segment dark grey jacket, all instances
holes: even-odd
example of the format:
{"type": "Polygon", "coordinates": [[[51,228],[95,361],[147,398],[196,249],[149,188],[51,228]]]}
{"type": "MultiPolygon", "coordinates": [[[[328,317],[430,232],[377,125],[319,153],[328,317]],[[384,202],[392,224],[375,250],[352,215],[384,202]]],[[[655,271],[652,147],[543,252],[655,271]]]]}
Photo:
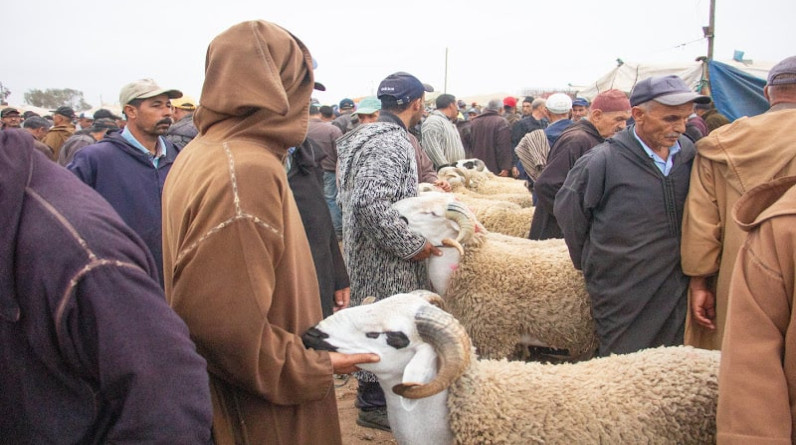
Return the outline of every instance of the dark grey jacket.
{"type": "Polygon", "coordinates": [[[680,262],[681,224],[685,199],[689,190],[690,172],[695,152],[694,144],[685,136],[680,136],[681,151],[674,156],[672,170],[667,177],[662,174],[633,135],[633,125],[584,154],[576,163],[555,198],[554,213],[562,230],[575,267],[583,270],[601,343],[600,354],[626,353],[649,347],[682,344],[685,318],[688,278],[682,272],[680,262]]]}
{"type": "Polygon", "coordinates": [[[183,148],[198,135],[198,130],[193,122],[193,113],[184,117],[172,125],[170,127],[164,137],[166,140],[170,142],[179,150],[183,148]]]}

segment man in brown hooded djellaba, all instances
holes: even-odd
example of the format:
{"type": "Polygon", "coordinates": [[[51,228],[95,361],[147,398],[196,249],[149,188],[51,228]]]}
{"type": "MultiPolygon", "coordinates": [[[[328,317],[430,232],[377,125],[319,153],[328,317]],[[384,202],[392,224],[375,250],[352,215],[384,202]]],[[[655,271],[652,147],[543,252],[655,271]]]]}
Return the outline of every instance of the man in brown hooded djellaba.
{"type": "Polygon", "coordinates": [[[282,165],[289,147],[300,145],[307,131],[310,96],[314,86],[311,55],[303,44],[284,29],[263,21],[250,21],[233,26],[212,40],[207,53],[205,79],[200,106],[193,117],[200,135],[186,146],[172,169],[163,193],[163,229],[165,285],[168,302],[187,324],[199,352],[207,359],[214,410],[213,432],[215,444],[332,444],[341,443],[332,373],[352,372],[356,363],[378,361],[374,354],[348,355],[306,349],[299,335],[322,319],[316,275],[304,229],[282,165]]]}

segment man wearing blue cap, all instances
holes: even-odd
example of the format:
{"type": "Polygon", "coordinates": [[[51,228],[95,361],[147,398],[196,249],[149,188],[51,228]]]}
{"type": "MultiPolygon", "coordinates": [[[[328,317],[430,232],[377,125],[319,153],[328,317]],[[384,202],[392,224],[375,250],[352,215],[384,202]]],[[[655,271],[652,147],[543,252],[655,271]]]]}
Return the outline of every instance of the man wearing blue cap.
{"type": "Polygon", "coordinates": [[[581,97],[577,97],[572,101],[571,116],[571,121],[576,122],[588,117],[590,104],[588,100],[581,97]]]}
{"type": "Polygon", "coordinates": [[[357,126],[359,123],[357,115],[353,113],[356,107],[354,101],[348,98],[344,98],[339,102],[338,107],[340,115],[331,123],[340,129],[343,134],[347,133],[357,126]]]}
{"type": "MultiPolygon", "coordinates": [[[[344,256],[349,272],[352,306],[359,305],[366,296],[375,296],[378,300],[394,294],[428,287],[426,266],[423,260],[433,254],[440,255],[440,251],[421,236],[411,232],[392,204],[404,198],[417,196],[418,176],[414,149],[407,137],[407,129],[418,123],[424,110],[424,93],[432,90],[410,74],[400,72],[388,76],[379,84],[378,97],[382,103],[378,122],[360,126],[338,139],[339,181],[339,198],[343,211],[343,236],[344,256]]],[[[357,423],[363,426],[389,430],[384,395],[375,377],[370,373],[360,372],[357,401],[360,411],[357,423]]]]}
{"type": "Polygon", "coordinates": [[[600,343],[599,354],[630,353],[644,348],[682,344],[687,306],[688,277],[683,274],[680,263],[680,239],[682,215],[695,151],[693,143],[684,134],[686,121],[693,112],[693,105],[711,100],[694,92],[678,76],[658,76],[642,80],[635,87],[630,97],[631,113],[635,123],[586,153],[576,162],[555,198],[554,214],[564,235],[574,266],[584,272],[600,343]]]}

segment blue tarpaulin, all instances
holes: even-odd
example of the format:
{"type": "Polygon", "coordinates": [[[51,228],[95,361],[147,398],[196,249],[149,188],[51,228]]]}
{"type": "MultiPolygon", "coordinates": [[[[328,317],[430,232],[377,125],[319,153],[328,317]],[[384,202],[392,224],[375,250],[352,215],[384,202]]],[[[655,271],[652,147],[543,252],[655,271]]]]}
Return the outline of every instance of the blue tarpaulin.
{"type": "Polygon", "coordinates": [[[743,116],[753,116],[761,114],[769,109],[769,105],[763,94],[763,89],[767,81],[751,75],[731,66],[714,60],[708,63],[711,94],[717,110],[732,121],[743,116]]]}

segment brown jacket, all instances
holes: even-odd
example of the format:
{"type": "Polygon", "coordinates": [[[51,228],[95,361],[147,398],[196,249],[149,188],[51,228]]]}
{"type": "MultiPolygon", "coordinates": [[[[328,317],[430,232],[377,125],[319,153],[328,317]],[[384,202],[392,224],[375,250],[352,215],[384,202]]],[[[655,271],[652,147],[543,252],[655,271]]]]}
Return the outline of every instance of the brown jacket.
{"type": "Polygon", "coordinates": [[[734,209],[735,221],[749,234],[739,253],[732,280],[726,330],[720,365],[717,422],[719,444],[748,444],[752,443],[783,444],[796,443],[796,311],[793,311],[796,271],[796,177],[785,177],[753,189],[739,200],[734,209]]]}
{"type": "Polygon", "coordinates": [[[202,104],[193,117],[200,135],[186,146],[172,168],[163,192],[164,274],[167,300],[188,326],[199,353],[207,359],[214,410],[213,435],[216,444],[335,444],[341,442],[333,380],[333,370],[328,353],[305,349],[299,336],[322,318],[316,275],[304,229],[282,165],[289,147],[301,144],[307,129],[309,101],[314,82],[309,51],[286,31],[265,21],[239,23],[215,38],[208,48],[202,104]]]}
{"type": "Polygon", "coordinates": [[[51,159],[57,162],[60,148],[62,147],[66,140],[74,134],[75,130],[75,126],[71,124],[59,125],[51,127],[42,140],[42,142],[51,148],[53,153],[51,159]]]}
{"type": "Polygon", "coordinates": [[[740,118],[733,123],[718,129],[699,141],[692,172],[689,194],[686,203],[683,222],[683,235],[681,247],[683,272],[690,276],[710,276],[718,273],[715,285],[716,305],[716,331],[710,331],[692,322],[690,310],[687,317],[685,339],[686,344],[709,349],[720,349],[726,315],[730,278],[738,251],[746,236],[731,220],[730,210],[743,194],[752,188],[776,178],[796,174],[796,136],[793,131],[796,121],[796,108],[777,111],[770,111],[752,118],[740,118]]]}
{"type": "Polygon", "coordinates": [[[490,171],[498,175],[502,170],[511,171],[513,158],[512,153],[510,126],[504,117],[492,110],[488,110],[472,119],[471,132],[469,136],[469,144],[473,157],[481,159],[490,171]]]}

